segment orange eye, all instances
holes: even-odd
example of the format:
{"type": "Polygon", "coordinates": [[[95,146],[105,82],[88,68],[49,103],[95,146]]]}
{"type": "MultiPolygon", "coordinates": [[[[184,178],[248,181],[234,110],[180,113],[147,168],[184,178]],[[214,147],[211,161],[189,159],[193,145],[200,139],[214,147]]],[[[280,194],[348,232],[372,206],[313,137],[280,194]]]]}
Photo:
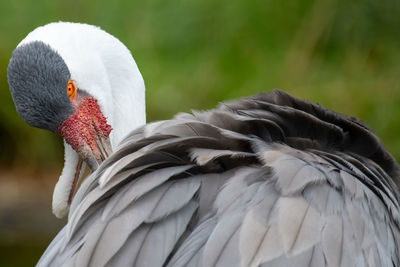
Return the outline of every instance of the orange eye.
{"type": "Polygon", "coordinates": [[[67,89],[68,97],[69,95],[70,99],[73,99],[76,93],[76,87],[75,83],[71,80],[68,81],[67,89]]]}

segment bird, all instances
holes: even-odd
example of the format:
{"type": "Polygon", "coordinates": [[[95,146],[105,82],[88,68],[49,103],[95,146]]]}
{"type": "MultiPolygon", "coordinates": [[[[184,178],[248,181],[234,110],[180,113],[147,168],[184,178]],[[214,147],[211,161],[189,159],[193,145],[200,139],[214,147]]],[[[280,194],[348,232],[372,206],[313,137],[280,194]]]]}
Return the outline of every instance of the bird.
{"type": "Polygon", "coordinates": [[[279,89],[221,103],[215,109],[178,114],[169,120],[146,123],[145,104],[145,83],[129,49],[115,37],[95,26],[68,22],[55,22],[36,28],[21,41],[13,52],[7,70],[9,87],[17,112],[28,125],[57,133],[64,138],[65,158],[64,168],[53,193],[53,213],[58,217],[68,216],[68,221],[47,248],[36,266],[302,266],[400,266],[400,212],[399,165],[372,130],[358,119],[335,112],[315,103],[297,98],[279,89]],[[86,167],[92,172],[84,179],[82,175],[86,167]]]}

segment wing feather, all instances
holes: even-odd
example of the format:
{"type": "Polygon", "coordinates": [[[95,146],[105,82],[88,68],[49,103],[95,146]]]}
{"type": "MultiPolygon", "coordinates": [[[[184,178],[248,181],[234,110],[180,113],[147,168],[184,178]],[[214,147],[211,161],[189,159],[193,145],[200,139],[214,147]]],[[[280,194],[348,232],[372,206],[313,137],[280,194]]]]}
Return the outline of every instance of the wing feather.
{"type": "Polygon", "coordinates": [[[322,267],[327,266],[325,260],[321,247],[321,246],[317,245],[313,247],[313,248],[295,256],[289,256],[285,254],[281,255],[280,257],[268,262],[262,264],[258,266],[262,267],[288,267],[297,266],[318,267],[322,267]]]}
{"type": "Polygon", "coordinates": [[[203,266],[239,266],[240,262],[239,254],[238,239],[240,226],[243,219],[244,213],[230,212],[232,213],[227,214],[218,222],[213,231],[209,237],[205,245],[203,255],[202,262],[203,266]]]}
{"type": "Polygon", "coordinates": [[[154,171],[144,175],[138,179],[133,180],[127,187],[126,185],[127,190],[122,194],[121,198],[115,198],[115,201],[112,199],[108,202],[103,214],[102,218],[104,221],[106,217],[115,216],[119,213],[135,200],[139,198],[150,190],[158,186],[169,179],[173,176],[181,173],[191,168],[193,165],[186,165],[182,166],[177,166],[165,168],[158,170],[154,171]]]}
{"type": "MultiPolygon", "coordinates": [[[[125,246],[112,258],[108,264],[110,266],[155,266],[153,267],[162,266],[173,249],[177,241],[184,231],[197,207],[195,202],[191,201],[181,210],[168,216],[163,220],[149,224],[145,224],[142,226],[130,236],[125,246]]],[[[92,265],[96,267],[100,265],[92,265]]]]}
{"type": "Polygon", "coordinates": [[[174,254],[172,258],[169,262],[167,266],[170,267],[178,267],[193,266],[195,261],[197,264],[202,255],[204,246],[215,226],[217,221],[215,216],[205,220],[196,227],[187,239],[181,245],[179,250],[174,254]],[[192,262],[192,264],[189,263],[192,262]]]}
{"type": "Polygon", "coordinates": [[[321,218],[318,212],[313,208],[301,197],[292,197],[288,198],[284,197],[279,200],[279,217],[278,222],[280,235],[282,240],[284,252],[289,255],[293,254],[294,255],[299,254],[312,247],[320,240],[319,234],[322,227],[321,218]]]}
{"type": "MultiPolygon", "coordinates": [[[[123,247],[129,235],[129,231],[133,232],[138,227],[144,224],[148,224],[152,222],[156,222],[179,210],[189,202],[199,187],[199,182],[193,179],[186,179],[182,181],[171,181],[153,190],[136,201],[128,198],[130,204],[120,203],[117,210],[112,219],[106,224],[102,233],[98,235],[99,239],[93,253],[93,259],[96,259],[94,266],[100,266],[108,261],[117,251],[123,247]],[[126,210],[120,210],[120,206],[130,207],[126,210]]],[[[129,192],[125,193],[129,195],[129,192]]]]}

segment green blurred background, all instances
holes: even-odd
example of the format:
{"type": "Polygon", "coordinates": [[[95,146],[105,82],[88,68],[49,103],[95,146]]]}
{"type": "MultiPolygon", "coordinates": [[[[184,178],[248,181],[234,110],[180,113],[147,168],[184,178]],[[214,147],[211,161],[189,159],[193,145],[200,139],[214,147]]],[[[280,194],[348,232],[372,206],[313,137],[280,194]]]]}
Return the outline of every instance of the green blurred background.
{"type": "Polygon", "coordinates": [[[351,0],[260,1],[252,0],[207,0],[93,1],[18,1],[0,1],[0,237],[0,266],[24,266],[34,264],[51,238],[65,221],[58,221],[52,217],[50,206],[52,189],[62,167],[63,151],[61,139],[53,134],[28,127],[17,115],[8,90],[6,71],[12,50],[29,32],[38,26],[58,20],[81,22],[97,25],[119,38],[132,52],[146,82],[148,121],[170,118],[175,112],[212,108],[220,101],[231,99],[277,88],[283,89],[299,97],[318,102],[331,109],[359,117],[373,129],[396,158],[400,159],[400,38],[400,0],[351,0]]]}

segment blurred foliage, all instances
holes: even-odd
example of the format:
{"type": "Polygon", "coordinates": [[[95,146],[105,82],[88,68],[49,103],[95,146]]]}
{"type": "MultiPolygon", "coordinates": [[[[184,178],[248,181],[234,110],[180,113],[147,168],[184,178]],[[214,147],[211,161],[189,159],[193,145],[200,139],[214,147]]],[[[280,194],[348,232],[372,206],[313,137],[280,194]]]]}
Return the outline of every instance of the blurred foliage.
{"type": "Polygon", "coordinates": [[[178,111],[212,108],[217,102],[276,88],[281,88],[299,97],[318,102],[334,110],[359,117],[369,125],[381,138],[390,151],[400,159],[400,62],[400,0],[373,1],[317,0],[292,1],[254,0],[247,1],[223,0],[219,1],[209,0],[196,1],[190,0],[111,1],[105,0],[76,2],[47,0],[41,1],[19,0],[0,2],[0,97],[0,164],[27,167],[61,164],[63,155],[61,139],[54,134],[28,127],[17,115],[7,86],[6,69],[13,49],[30,31],[40,25],[59,20],[82,22],[98,25],[118,38],[131,50],[146,82],[148,120],[168,119],[178,111]]]}

